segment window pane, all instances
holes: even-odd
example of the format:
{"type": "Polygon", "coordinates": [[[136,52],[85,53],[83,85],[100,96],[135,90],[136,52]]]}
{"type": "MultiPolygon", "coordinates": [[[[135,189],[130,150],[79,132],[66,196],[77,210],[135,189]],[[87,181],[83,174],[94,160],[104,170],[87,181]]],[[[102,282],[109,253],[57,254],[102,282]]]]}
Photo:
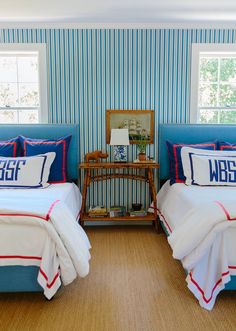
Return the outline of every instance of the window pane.
{"type": "Polygon", "coordinates": [[[15,83],[0,83],[0,107],[12,106],[16,106],[18,102],[17,84],[15,83]]]}
{"type": "Polygon", "coordinates": [[[39,106],[39,96],[38,85],[36,84],[24,84],[20,83],[19,86],[19,104],[21,107],[28,106],[30,107],[39,106]]]}
{"type": "Polygon", "coordinates": [[[217,84],[200,84],[199,95],[199,105],[200,107],[213,106],[217,106],[217,84]]]}
{"type": "Polygon", "coordinates": [[[199,119],[200,123],[210,124],[217,123],[218,123],[218,110],[201,109],[200,112],[200,117],[199,119]]]}
{"type": "Polygon", "coordinates": [[[0,56],[0,82],[6,83],[9,82],[16,82],[17,80],[17,70],[16,61],[16,57],[8,57],[0,56]]]}
{"type": "Polygon", "coordinates": [[[0,110],[0,123],[7,124],[7,123],[14,124],[18,123],[17,112],[18,111],[12,110],[0,110]]]}
{"type": "Polygon", "coordinates": [[[220,106],[228,107],[232,106],[236,106],[236,84],[232,84],[220,84],[220,88],[219,103],[220,106]]]}
{"type": "Polygon", "coordinates": [[[236,82],[236,58],[222,58],[224,59],[220,59],[220,80],[223,81],[232,81],[236,82]]]}
{"type": "Polygon", "coordinates": [[[218,78],[218,59],[216,58],[212,58],[206,57],[208,58],[201,57],[200,60],[200,81],[209,82],[217,82],[218,78]]]}
{"type": "Polygon", "coordinates": [[[19,82],[24,82],[24,83],[28,82],[31,83],[37,83],[38,81],[38,60],[36,56],[34,57],[18,57],[18,76],[19,82]]]}
{"type": "Polygon", "coordinates": [[[236,124],[236,110],[224,110],[220,111],[220,123],[231,124],[236,124]]]}
{"type": "Polygon", "coordinates": [[[34,123],[38,123],[39,121],[38,114],[38,110],[20,110],[19,113],[19,123],[27,123],[31,124],[34,123]]]}

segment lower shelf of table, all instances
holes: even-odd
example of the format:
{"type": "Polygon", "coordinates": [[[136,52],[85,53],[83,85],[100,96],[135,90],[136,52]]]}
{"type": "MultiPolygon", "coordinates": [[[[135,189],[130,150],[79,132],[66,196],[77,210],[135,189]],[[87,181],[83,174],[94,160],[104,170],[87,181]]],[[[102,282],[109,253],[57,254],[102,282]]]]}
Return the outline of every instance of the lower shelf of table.
{"type": "Polygon", "coordinates": [[[84,214],[81,218],[80,221],[84,222],[85,221],[139,221],[137,220],[144,221],[155,221],[155,215],[151,213],[149,213],[145,216],[143,216],[133,217],[128,215],[120,217],[89,217],[88,214],[84,214]]]}

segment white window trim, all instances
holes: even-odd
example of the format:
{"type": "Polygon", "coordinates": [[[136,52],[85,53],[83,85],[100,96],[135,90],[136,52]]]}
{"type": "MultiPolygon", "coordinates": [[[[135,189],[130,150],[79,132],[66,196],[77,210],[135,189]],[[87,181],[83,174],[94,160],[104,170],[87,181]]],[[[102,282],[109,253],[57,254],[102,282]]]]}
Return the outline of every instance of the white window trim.
{"type": "Polygon", "coordinates": [[[0,44],[0,52],[14,51],[19,52],[25,52],[27,51],[38,52],[39,75],[39,80],[40,102],[39,123],[48,123],[48,113],[47,90],[47,72],[46,49],[46,43],[4,43],[0,44]]]}
{"type": "Polygon", "coordinates": [[[236,53],[236,44],[216,44],[208,43],[204,44],[194,43],[192,45],[192,54],[191,75],[191,79],[190,112],[190,123],[199,123],[198,118],[198,97],[199,75],[199,63],[200,53],[207,52],[205,53],[213,52],[220,53],[224,54],[225,53],[229,54],[230,52],[235,53],[236,53]]]}

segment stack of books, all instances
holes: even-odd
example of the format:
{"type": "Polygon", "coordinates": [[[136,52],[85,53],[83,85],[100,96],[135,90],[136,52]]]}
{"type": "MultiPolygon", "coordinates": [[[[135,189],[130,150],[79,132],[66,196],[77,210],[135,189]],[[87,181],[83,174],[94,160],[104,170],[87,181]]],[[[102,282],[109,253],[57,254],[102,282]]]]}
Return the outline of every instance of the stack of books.
{"type": "Polygon", "coordinates": [[[109,211],[110,217],[120,217],[125,216],[126,212],[126,208],[123,206],[111,206],[110,209],[110,213],[109,211]]]}
{"type": "Polygon", "coordinates": [[[129,212],[131,217],[139,217],[146,216],[147,214],[146,210],[142,209],[137,211],[133,210],[129,210],[131,211],[129,212]]]}
{"type": "Polygon", "coordinates": [[[99,206],[95,206],[97,207],[92,207],[90,208],[88,213],[89,217],[105,217],[109,214],[108,213],[106,208],[102,206],[103,207],[99,206]]]}

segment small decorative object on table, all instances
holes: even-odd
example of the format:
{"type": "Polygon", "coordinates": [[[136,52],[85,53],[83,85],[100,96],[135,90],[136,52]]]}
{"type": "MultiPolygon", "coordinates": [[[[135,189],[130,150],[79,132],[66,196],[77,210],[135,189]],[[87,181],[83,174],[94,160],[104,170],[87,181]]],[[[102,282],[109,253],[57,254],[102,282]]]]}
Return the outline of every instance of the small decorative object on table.
{"type": "Polygon", "coordinates": [[[112,129],[111,132],[111,136],[110,145],[115,146],[113,147],[114,157],[114,162],[127,162],[127,145],[129,145],[129,138],[128,129],[112,129]]]}
{"type": "Polygon", "coordinates": [[[132,203],[132,209],[133,211],[137,211],[141,210],[142,204],[140,203],[132,203]]]}
{"type": "Polygon", "coordinates": [[[148,144],[148,141],[145,136],[141,136],[143,137],[138,141],[137,142],[137,149],[139,153],[138,156],[138,160],[141,161],[146,161],[147,158],[146,153],[146,148],[148,144]]]}
{"type": "Polygon", "coordinates": [[[97,151],[87,153],[85,156],[85,161],[88,162],[92,160],[92,161],[99,162],[100,160],[100,158],[106,158],[108,157],[108,153],[103,153],[102,150],[95,150],[97,151]]]}

